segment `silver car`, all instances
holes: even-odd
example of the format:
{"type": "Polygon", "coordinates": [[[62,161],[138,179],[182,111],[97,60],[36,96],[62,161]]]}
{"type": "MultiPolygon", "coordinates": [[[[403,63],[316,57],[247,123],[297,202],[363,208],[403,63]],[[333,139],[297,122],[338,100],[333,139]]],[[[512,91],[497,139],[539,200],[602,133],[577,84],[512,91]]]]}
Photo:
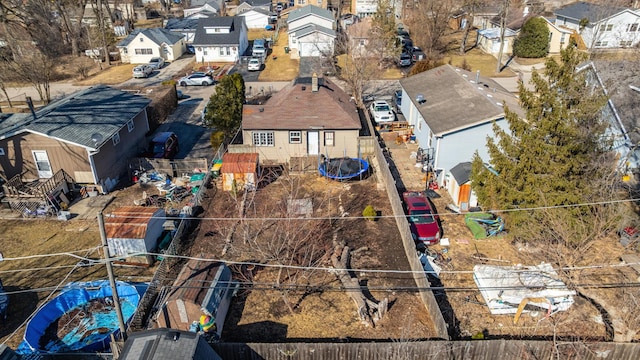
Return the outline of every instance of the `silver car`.
{"type": "Polygon", "coordinates": [[[149,66],[154,69],[161,69],[165,64],[164,59],[160,57],[154,57],[150,59],[148,66],[149,66]]]}
{"type": "Polygon", "coordinates": [[[152,74],[153,73],[153,69],[147,65],[139,65],[135,67],[134,67],[132,71],[133,77],[136,78],[146,78],[152,74]]]}
{"type": "Polygon", "coordinates": [[[180,79],[177,83],[181,86],[199,85],[204,86],[213,85],[215,82],[212,77],[208,74],[203,72],[196,72],[191,74],[180,79]]]}

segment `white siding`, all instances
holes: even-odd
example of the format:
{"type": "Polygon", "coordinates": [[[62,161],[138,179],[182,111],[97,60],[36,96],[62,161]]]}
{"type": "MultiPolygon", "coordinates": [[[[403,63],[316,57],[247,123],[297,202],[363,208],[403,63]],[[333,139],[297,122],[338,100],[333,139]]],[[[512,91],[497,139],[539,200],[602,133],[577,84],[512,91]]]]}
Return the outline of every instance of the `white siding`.
{"type": "Polygon", "coordinates": [[[244,17],[247,28],[252,29],[264,29],[269,23],[269,16],[258,12],[249,10],[238,15],[244,17]]]}
{"type": "Polygon", "coordinates": [[[335,22],[324,18],[313,15],[309,15],[304,17],[288,23],[289,32],[293,32],[297,29],[305,26],[309,24],[313,24],[327,28],[331,29],[335,29],[335,22]]]}

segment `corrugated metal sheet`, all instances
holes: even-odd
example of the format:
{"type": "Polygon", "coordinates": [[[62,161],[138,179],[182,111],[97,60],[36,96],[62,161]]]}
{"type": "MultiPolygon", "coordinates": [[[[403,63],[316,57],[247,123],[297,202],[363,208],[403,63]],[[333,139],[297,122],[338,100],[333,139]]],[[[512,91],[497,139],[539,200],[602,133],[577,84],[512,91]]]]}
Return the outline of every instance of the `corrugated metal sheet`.
{"type": "Polygon", "coordinates": [[[147,227],[152,217],[165,217],[164,209],[149,207],[122,207],[115,210],[105,218],[105,229],[107,238],[134,239],[144,239],[147,231],[147,227]]]}
{"type": "Polygon", "coordinates": [[[212,345],[217,354],[226,360],[283,359],[309,360],[314,359],[331,360],[360,359],[365,360],[410,359],[463,359],[468,360],[519,359],[534,359],[595,360],[599,359],[634,360],[640,358],[640,344],[626,344],[579,342],[563,342],[557,345],[550,341],[496,340],[456,341],[423,341],[399,340],[394,342],[324,343],[264,343],[256,344],[218,343],[212,345]]]}
{"type": "Polygon", "coordinates": [[[222,163],[221,173],[232,173],[236,174],[241,173],[256,173],[257,169],[258,161],[258,153],[228,153],[223,156],[222,163]]]}

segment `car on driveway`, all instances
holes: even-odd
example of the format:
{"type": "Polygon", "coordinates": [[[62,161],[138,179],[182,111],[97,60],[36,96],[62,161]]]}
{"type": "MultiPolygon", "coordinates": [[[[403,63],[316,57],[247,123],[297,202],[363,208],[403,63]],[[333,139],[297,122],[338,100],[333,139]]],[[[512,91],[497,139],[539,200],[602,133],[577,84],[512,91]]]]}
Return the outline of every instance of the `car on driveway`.
{"type": "Polygon", "coordinates": [[[202,85],[203,86],[213,85],[215,82],[212,77],[208,74],[203,72],[195,72],[178,80],[178,84],[181,86],[202,85]]]}
{"type": "Polygon", "coordinates": [[[398,65],[401,67],[406,67],[411,65],[412,63],[412,59],[410,54],[406,52],[402,52],[398,60],[398,65]]]}
{"type": "Polygon", "coordinates": [[[152,67],[154,69],[161,69],[165,64],[164,59],[160,57],[154,57],[150,59],[148,66],[152,67]]]}
{"type": "Polygon", "coordinates": [[[253,58],[249,60],[249,62],[247,68],[248,71],[260,71],[261,67],[261,63],[259,59],[255,58],[253,58]]]}
{"type": "Polygon", "coordinates": [[[139,65],[135,67],[134,67],[132,71],[133,77],[136,78],[146,78],[152,74],[154,70],[150,66],[146,65],[139,65]]]}
{"type": "Polygon", "coordinates": [[[370,112],[376,123],[391,122],[395,120],[395,115],[386,101],[374,101],[370,106],[370,112]]]}
{"type": "Polygon", "coordinates": [[[176,155],[179,150],[179,146],[178,139],[176,134],[172,132],[160,132],[154,136],[151,142],[150,148],[150,152],[153,158],[159,158],[172,159],[176,155]]]}
{"type": "Polygon", "coordinates": [[[426,55],[425,54],[420,47],[413,46],[410,52],[412,55],[412,61],[414,62],[421,61],[426,59],[426,55]]]}
{"type": "Polygon", "coordinates": [[[395,110],[396,112],[401,114],[402,113],[401,109],[402,95],[402,90],[397,90],[394,92],[394,96],[395,110]]]}
{"type": "Polygon", "coordinates": [[[430,202],[423,192],[404,192],[403,195],[408,220],[413,238],[416,245],[434,245],[439,243],[441,236],[441,229],[438,220],[438,216],[433,211],[430,202]]]}

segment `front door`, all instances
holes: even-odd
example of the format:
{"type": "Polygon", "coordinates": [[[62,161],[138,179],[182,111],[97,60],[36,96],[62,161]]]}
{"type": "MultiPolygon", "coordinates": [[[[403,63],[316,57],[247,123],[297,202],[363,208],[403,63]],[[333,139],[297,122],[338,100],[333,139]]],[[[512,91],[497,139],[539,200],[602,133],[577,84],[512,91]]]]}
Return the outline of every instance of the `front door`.
{"type": "Polygon", "coordinates": [[[317,131],[309,131],[308,133],[307,131],[308,137],[308,154],[311,155],[318,155],[319,153],[319,132],[317,131]]]}
{"type": "Polygon", "coordinates": [[[46,151],[32,151],[38,174],[39,178],[51,178],[53,175],[52,169],[47,155],[46,151]]]}

